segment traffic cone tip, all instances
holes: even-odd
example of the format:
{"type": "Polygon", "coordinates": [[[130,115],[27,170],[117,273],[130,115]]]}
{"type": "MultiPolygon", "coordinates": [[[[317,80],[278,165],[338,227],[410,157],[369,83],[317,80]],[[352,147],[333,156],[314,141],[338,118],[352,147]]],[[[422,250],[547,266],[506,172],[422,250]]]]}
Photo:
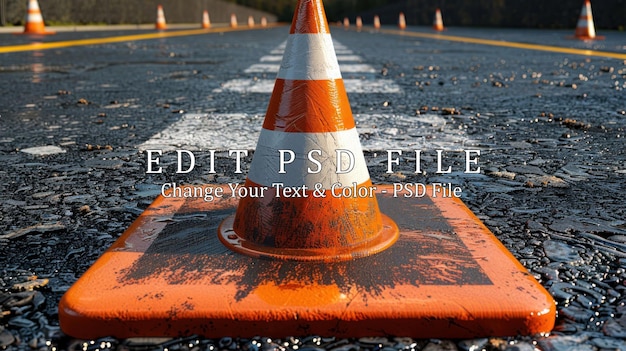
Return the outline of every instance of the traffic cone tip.
{"type": "Polygon", "coordinates": [[[290,30],[290,34],[324,33],[331,33],[326,18],[324,8],[316,6],[315,1],[310,1],[305,3],[299,3],[296,11],[294,14],[290,30]]]}

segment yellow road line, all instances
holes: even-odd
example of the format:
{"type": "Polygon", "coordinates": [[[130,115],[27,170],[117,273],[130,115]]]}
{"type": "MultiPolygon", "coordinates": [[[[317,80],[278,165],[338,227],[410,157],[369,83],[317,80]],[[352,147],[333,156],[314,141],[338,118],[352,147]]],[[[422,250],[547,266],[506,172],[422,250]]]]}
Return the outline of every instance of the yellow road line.
{"type": "Polygon", "coordinates": [[[504,47],[516,48],[521,49],[552,52],[578,55],[589,56],[593,56],[626,60],[626,54],[621,53],[571,48],[545,45],[525,43],[501,41],[496,40],[466,37],[440,34],[434,34],[395,30],[386,30],[384,29],[379,31],[388,34],[414,37],[468,43],[504,47]]]}
{"type": "MultiPolygon", "coordinates": [[[[99,45],[103,44],[154,39],[207,34],[210,33],[220,33],[245,30],[251,30],[247,27],[229,28],[231,27],[219,27],[210,29],[197,29],[174,31],[166,31],[132,35],[98,38],[93,38],[74,40],[53,42],[41,43],[36,43],[8,46],[0,46],[0,54],[16,52],[44,50],[77,46],[99,45]]],[[[266,27],[258,27],[258,29],[281,26],[283,24],[271,24],[266,27]]]]}

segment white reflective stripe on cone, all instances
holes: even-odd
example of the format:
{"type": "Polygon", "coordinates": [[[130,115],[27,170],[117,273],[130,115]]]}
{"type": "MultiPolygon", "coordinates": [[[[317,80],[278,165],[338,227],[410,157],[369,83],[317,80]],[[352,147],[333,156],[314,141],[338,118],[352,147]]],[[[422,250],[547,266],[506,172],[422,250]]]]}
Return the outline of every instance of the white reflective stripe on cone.
{"type": "Polygon", "coordinates": [[[287,40],[287,44],[280,69],[277,78],[288,80],[326,80],[341,79],[341,73],[337,61],[332,39],[330,34],[290,34],[287,40]]]}
{"type": "MultiPolygon", "coordinates": [[[[248,176],[249,180],[261,185],[270,186],[274,183],[282,183],[286,186],[293,187],[305,185],[312,189],[320,182],[322,189],[330,189],[333,184],[338,182],[345,186],[349,186],[354,182],[361,184],[370,179],[360,143],[357,130],[353,128],[345,131],[318,133],[295,133],[275,131],[262,129],[248,176]],[[353,171],[343,174],[337,174],[337,150],[347,150],[353,157],[353,171]],[[280,166],[280,149],[287,149],[295,153],[295,160],[291,163],[285,164],[283,170],[287,173],[279,174],[280,166]],[[311,173],[319,170],[317,165],[308,159],[308,155],[311,150],[320,150],[322,153],[312,152],[312,158],[318,160],[321,165],[320,173],[311,173]]],[[[341,171],[349,168],[348,152],[343,152],[341,158],[341,171]]],[[[290,156],[285,154],[285,161],[290,160],[290,156]]]]}

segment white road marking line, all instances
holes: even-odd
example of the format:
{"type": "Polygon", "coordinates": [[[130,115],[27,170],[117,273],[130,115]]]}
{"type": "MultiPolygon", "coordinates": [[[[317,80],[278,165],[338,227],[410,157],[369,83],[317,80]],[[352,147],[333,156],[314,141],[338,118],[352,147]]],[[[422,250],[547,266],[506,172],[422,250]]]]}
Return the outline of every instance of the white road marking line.
{"type": "Polygon", "coordinates": [[[378,72],[375,68],[368,64],[342,64],[341,61],[339,65],[340,67],[340,71],[343,73],[376,73],[378,72]]]}
{"type": "MultiPolygon", "coordinates": [[[[341,55],[337,54],[336,57],[339,62],[344,61],[354,61],[361,62],[363,61],[362,57],[361,57],[357,55],[341,55]]],[[[260,61],[263,62],[281,62],[283,57],[282,55],[267,55],[262,57],[261,57],[260,61]]]]}
{"type": "Polygon", "coordinates": [[[280,65],[278,64],[271,64],[263,63],[261,64],[254,64],[249,67],[245,70],[244,69],[244,73],[276,73],[279,71],[280,65]]]}
{"type": "MultiPolygon", "coordinates": [[[[439,115],[429,114],[414,116],[375,114],[358,114],[354,116],[362,147],[364,151],[379,151],[393,149],[400,149],[407,152],[414,149],[460,151],[470,146],[478,145],[479,141],[468,139],[464,131],[446,125],[446,120],[439,115]]],[[[221,151],[238,149],[255,150],[264,119],[264,115],[238,114],[186,114],[181,119],[137,147],[142,151],[150,149],[168,151],[183,149],[192,151],[213,150],[221,151]]]]}
{"type": "MultiPolygon", "coordinates": [[[[402,89],[392,80],[386,79],[371,79],[363,78],[357,79],[353,76],[347,79],[343,79],[347,93],[361,93],[365,94],[372,93],[401,93],[402,89]]],[[[223,83],[220,88],[213,89],[214,93],[232,92],[241,93],[272,93],[275,81],[272,79],[260,79],[257,77],[252,76],[249,78],[241,78],[233,79],[223,83]]],[[[376,69],[370,65],[363,63],[363,57],[356,55],[339,42],[333,40],[333,45],[339,65],[339,69],[341,73],[350,74],[373,74],[378,73],[376,69]]],[[[260,58],[260,63],[254,64],[245,69],[244,73],[253,75],[260,73],[278,73],[280,68],[287,42],[285,41],[267,55],[260,58]]]]}
{"type": "MultiPolygon", "coordinates": [[[[340,62],[339,66],[341,73],[377,73],[376,69],[370,65],[366,64],[341,64],[340,62]]],[[[278,73],[280,66],[279,64],[270,64],[264,63],[262,64],[254,64],[247,68],[243,73],[278,73]]]]}
{"type": "Polygon", "coordinates": [[[283,56],[281,55],[275,55],[269,56],[270,55],[261,57],[260,62],[281,62],[283,56]]]}
{"type": "MultiPolygon", "coordinates": [[[[275,80],[249,78],[251,79],[233,79],[223,84],[221,88],[214,89],[213,93],[233,92],[242,93],[272,93],[275,84],[275,80]]],[[[375,80],[355,79],[343,79],[346,90],[349,93],[401,93],[401,88],[392,80],[385,80],[379,79],[375,80]]]]}

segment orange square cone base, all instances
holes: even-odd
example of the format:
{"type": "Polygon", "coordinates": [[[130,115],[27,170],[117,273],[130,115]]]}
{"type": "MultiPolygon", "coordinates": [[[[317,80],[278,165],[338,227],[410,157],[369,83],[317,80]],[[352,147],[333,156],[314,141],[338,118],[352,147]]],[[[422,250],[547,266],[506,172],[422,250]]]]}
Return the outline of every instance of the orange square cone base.
{"type": "Polygon", "coordinates": [[[555,304],[552,298],[459,199],[433,194],[429,186],[424,197],[404,197],[405,193],[394,195],[392,185],[377,185],[377,197],[381,211],[395,220],[400,228],[400,237],[392,247],[378,254],[350,261],[329,263],[282,261],[249,257],[227,250],[217,237],[218,227],[223,219],[234,213],[239,200],[230,194],[227,186],[207,185],[205,187],[225,189],[222,198],[209,201],[199,198],[168,198],[160,196],[75,284],[64,296],[59,307],[60,326],[67,335],[87,339],[108,336],[119,337],[200,335],[211,338],[226,336],[250,337],[258,335],[276,337],[311,335],[346,337],[377,336],[404,336],[420,338],[464,338],[544,333],[552,329],[555,319],[555,304]]]}

